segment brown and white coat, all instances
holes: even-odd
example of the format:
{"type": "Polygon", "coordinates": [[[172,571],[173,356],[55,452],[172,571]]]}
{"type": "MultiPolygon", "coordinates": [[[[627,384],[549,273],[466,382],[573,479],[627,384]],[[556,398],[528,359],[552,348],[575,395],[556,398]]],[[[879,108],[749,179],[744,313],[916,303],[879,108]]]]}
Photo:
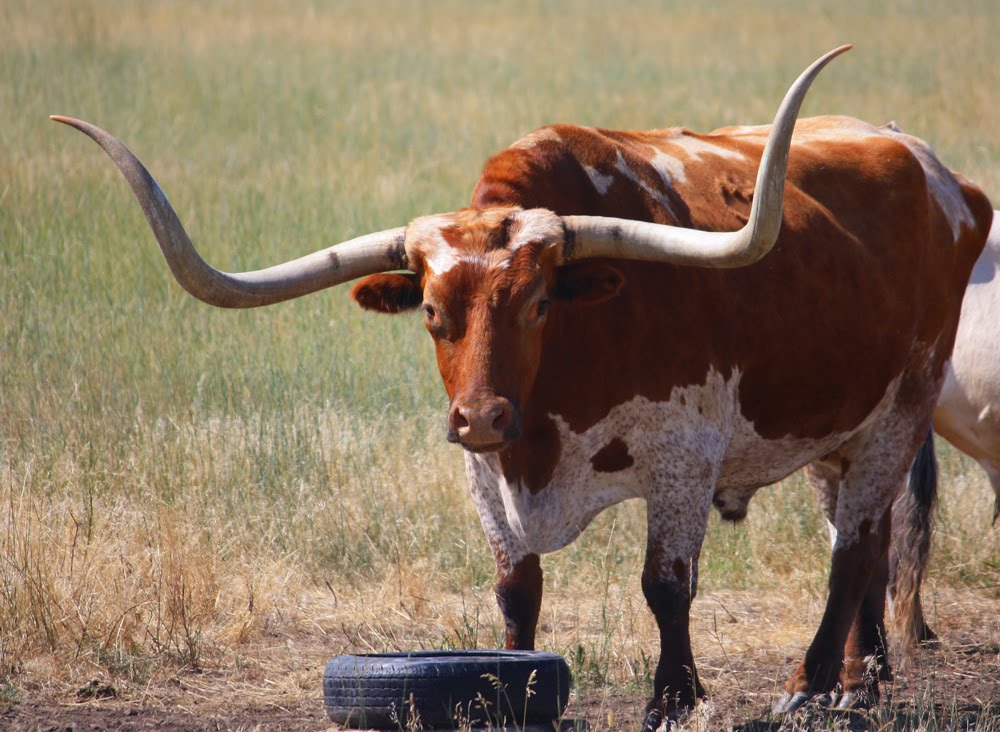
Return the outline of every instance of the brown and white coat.
{"type": "Polygon", "coordinates": [[[836,529],[827,607],[816,636],[776,708],[791,712],[813,696],[838,691],[842,707],[873,701],[887,672],[883,619],[889,508],[927,431],[955,336],[963,292],[991,224],[992,208],[980,189],[942,166],[924,143],[897,130],[842,117],[819,117],[792,124],[808,84],[838,49],[819,60],[795,82],[772,127],[735,127],[701,135],[680,129],[630,133],[558,124],[535,132],[488,160],[466,210],[414,220],[408,227],[373,234],[260,272],[227,275],[202,262],[155,181],[119,141],[87,122],[57,118],[87,133],[108,152],[131,184],[175,276],[194,295],[216,306],[253,308],[368,275],[352,291],[359,305],[387,313],[422,308],[449,401],[447,437],[465,448],[470,489],[498,567],[496,591],[510,648],[533,648],[542,592],[541,556],[573,541],[597,513],[623,499],[639,497],[649,504],[643,591],[659,625],[661,644],[647,728],[704,696],[689,644],[688,611],[696,590],[700,548],[713,502],[726,519],[741,519],[754,492],[806,465],[827,516],[836,529]]]}

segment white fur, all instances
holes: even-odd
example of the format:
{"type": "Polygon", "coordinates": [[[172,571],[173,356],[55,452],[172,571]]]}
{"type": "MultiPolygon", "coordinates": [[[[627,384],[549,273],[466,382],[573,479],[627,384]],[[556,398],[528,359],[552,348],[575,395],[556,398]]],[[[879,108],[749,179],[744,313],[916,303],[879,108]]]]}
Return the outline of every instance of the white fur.
{"type": "Polygon", "coordinates": [[[449,271],[461,261],[459,254],[447,242],[442,235],[441,230],[454,224],[448,216],[439,215],[422,217],[413,220],[407,228],[406,235],[406,244],[408,249],[415,244],[419,246],[425,262],[433,274],[439,275],[449,271]]]}
{"type": "Polygon", "coordinates": [[[1000,328],[1000,212],[995,212],[992,228],[985,248],[976,263],[962,304],[961,315],[951,360],[947,367],[945,381],[935,413],[935,429],[957,447],[979,461],[988,475],[1000,507],[1000,409],[1000,328]]]}
{"type": "Polygon", "coordinates": [[[516,149],[529,149],[543,142],[547,141],[560,142],[561,138],[556,131],[550,128],[543,128],[532,132],[513,143],[509,148],[516,149]]]}
{"type": "Polygon", "coordinates": [[[708,154],[723,158],[739,160],[746,160],[747,156],[739,151],[730,149],[700,138],[687,135],[678,135],[670,138],[669,143],[682,149],[689,157],[700,161],[703,155],[708,154]]]}
{"type": "Polygon", "coordinates": [[[614,176],[601,174],[596,168],[585,164],[581,164],[595,188],[600,195],[606,195],[611,186],[614,181],[614,176]]]}
{"type": "Polygon", "coordinates": [[[640,178],[628,164],[620,150],[618,150],[615,168],[627,178],[636,184],[650,196],[653,200],[657,202],[673,216],[677,216],[671,204],[670,199],[666,196],[664,191],[657,191],[644,180],[640,178]]]}
{"type": "Polygon", "coordinates": [[[653,156],[649,162],[662,178],[666,187],[671,188],[676,184],[682,184],[687,181],[684,164],[677,158],[668,154],[659,148],[651,146],[654,152],[653,156]]]}
{"type": "MultiPolygon", "coordinates": [[[[745,504],[760,486],[770,484],[843,444],[851,435],[840,434],[816,440],[797,438],[764,439],[738,411],[739,373],[726,380],[713,369],[703,385],[674,388],[668,401],[654,402],[640,396],[613,408],[605,418],[582,433],[574,432],[560,415],[552,415],[559,432],[561,456],[549,483],[533,495],[526,486],[504,479],[497,456],[466,453],[467,471],[473,498],[489,541],[511,566],[527,554],[553,552],[573,541],[599,512],[625,499],[640,497],[648,499],[650,541],[663,562],[690,561],[695,568],[713,495],[736,505],[745,504]],[[615,472],[595,472],[590,458],[615,438],[624,441],[634,462],[629,468],[615,472]]],[[[860,522],[871,515],[893,490],[877,479],[869,491],[860,485],[853,496],[842,495],[836,521],[842,546],[856,539],[860,522]]],[[[888,387],[885,397],[855,434],[879,434],[882,430],[868,428],[884,422],[891,409],[898,381],[888,387]]]]}
{"type": "Polygon", "coordinates": [[[929,189],[943,211],[950,224],[954,239],[958,239],[962,226],[974,227],[975,222],[962,194],[961,187],[949,170],[940,162],[924,141],[898,131],[894,128],[883,128],[884,134],[895,137],[905,144],[918,159],[925,172],[929,189]]]}
{"type": "Polygon", "coordinates": [[[561,241],[564,233],[561,219],[546,209],[532,209],[512,211],[513,220],[510,229],[510,239],[505,249],[496,249],[485,253],[464,251],[453,247],[442,234],[442,230],[455,225],[453,219],[447,215],[428,216],[415,219],[406,229],[406,245],[408,252],[418,251],[422,256],[432,275],[442,275],[461,264],[470,264],[486,268],[508,268],[510,264],[510,255],[526,244],[541,241],[551,245],[561,241]]]}

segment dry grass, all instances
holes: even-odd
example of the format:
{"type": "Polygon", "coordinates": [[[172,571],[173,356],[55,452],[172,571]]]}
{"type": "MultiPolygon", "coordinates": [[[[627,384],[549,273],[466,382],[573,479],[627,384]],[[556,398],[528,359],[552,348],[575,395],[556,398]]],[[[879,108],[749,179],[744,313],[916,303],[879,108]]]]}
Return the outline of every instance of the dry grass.
{"type": "MultiPolygon", "coordinates": [[[[341,291],[250,313],[218,312],[192,302],[173,285],[122,182],[92,146],[46,120],[50,112],[86,117],[125,138],[158,177],[211,262],[226,268],[254,268],[369,230],[402,224],[414,215],[463,206],[484,158],[529,130],[553,120],[638,129],[683,123],[696,129],[769,119],[787,81],[821,51],[851,40],[857,49],[826,71],[807,102],[806,113],[840,112],[898,124],[928,139],[947,163],[977,179],[1000,201],[1000,61],[993,36],[1000,12],[993,2],[869,4],[772,2],[752,8],[733,2],[707,7],[596,3],[512,4],[275,3],[13,2],[0,9],[0,347],[0,698],[73,687],[98,675],[145,699],[178,673],[192,689],[213,673],[244,694],[314,694],[318,657],[347,649],[493,646],[502,633],[491,593],[492,563],[465,491],[460,455],[441,440],[443,396],[428,340],[411,318],[379,318],[355,311],[341,291]],[[319,651],[270,652],[296,638],[319,651]]],[[[732,654],[756,657],[769,674],[790,670],[777,648],[800,654],[825,591],[825,525],[799,480],[792,479],[758,496],[744,527],[712,525],[703,563],[699,624],[718,619],[732,654]],[[810,612],[753,609],[759,594],[809,601],[810,612]]],[[[644,507],[628,503],[602,515],[579,542],[547,559],[541,644],[570,657],[581,690],[625,689],[637,699],[646,693],[654,651],[652,624],[639,591],[644,507]]],[[[977,469],[945,448],[946,478],[928,601],[932,622],[948,627],[956,601],[998,607],[1000,532],[989,530],[990,492],[977,469]]],[[[695,649],[719,646],[713,634],[699,629],[695,649]]]]}

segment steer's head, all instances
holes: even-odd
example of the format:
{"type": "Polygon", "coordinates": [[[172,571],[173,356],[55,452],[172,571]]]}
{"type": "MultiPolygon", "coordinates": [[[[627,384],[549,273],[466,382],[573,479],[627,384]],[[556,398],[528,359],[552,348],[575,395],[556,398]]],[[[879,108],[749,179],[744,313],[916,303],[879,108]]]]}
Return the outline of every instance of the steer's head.
{"type": "Polygon", "coordinates": [[[116,138],[89,123],[64,117],[53,117],[86,133],[108,153],[132,187],[174,276],[189,293],[214,306],[243,308],[268,305],[363,277],[353,295],[363,307],[384,312],[399,312],[420,307],[435,344],[440,371],[451,402],[448,418],[448,438],[473,451],[498,451],[520,435],[520,408],[532,387],[539,366],[549,308],[553,301],[595,302],[616,295],[623,278],[608,260],[632,259],[721,268],[747,265],[766,254],[775,243],[781,223],[785,172],[795,118],[808,87],[827,62],[850,47],[846,45],[823,56],[802,73],[789,90],[777,114],[762,157],[749,220],[738,232],[713,233],[639,221],[587,216],[560,216],[542,209],[503,208],[471,210],[417,219],[407,227],[373,233],[261,271],[229,274],[214,269],[200,258],[166,197],[138,159],[116,138]]]}
{"type": "Polygon", "coordinates": [[[417,219],[406,228],[405,246],[410,272],[375,274],[359,282],[351,292],[361,307],[391,314],[420,307],[425,325],[435,343],[438,365],[450,402],[447,424],[447,438],[474,452],[498,451],[521,435],[521,409],[535,380],[550,306],[554,300],[581,303],[596,302],[616,295],[623,279],[615,267],[589,259],[563,267],[565,232],[563,219],[544,209],[495,208],[483,210],[469,210],[417,219]]]}

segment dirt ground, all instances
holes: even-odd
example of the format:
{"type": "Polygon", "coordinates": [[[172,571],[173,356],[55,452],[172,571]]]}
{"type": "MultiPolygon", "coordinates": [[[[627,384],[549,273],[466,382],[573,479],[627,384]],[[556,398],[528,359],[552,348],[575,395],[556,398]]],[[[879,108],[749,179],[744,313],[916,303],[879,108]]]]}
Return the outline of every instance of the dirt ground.
{"type": "MultiPolygon", "coordinates": [[[[896,668],[896,680],[884,689],[882,706],[870,714],[834,715],[814,708],[782,720],[767,713],[787,674],[793,670],[807,644],[821,600],[815,599],[798,624],[787,621],[793,608],[787,599],[763,593],[717,593],[699,598],[693,617],[693,639],[701,676],[711,696],[682,726],[694,730],[739,730],[746,732],[818,729],[885,730],[928,729],[1000,730],[1000,605],[995,590],[943,590],[935,593],[933,619],[942,639],[937,646],[921,649],[907,665],[896,668]]],[[[105,675],[87,683],[47,681],[44,667],[21,675],[15,700],[0,708],[0,729],[24,731],[87,730],[332,730],[322,708],[321,677],[326,660],[344,648],[344,640],[318,627],[315,633],[270,637],[247,655],[197,672],[186,670],[137,685],[105,675]]],[[[633,685],[586,686],[574,690],[566,717],[585,721],[591,730],[638,730],[648,689],[633,685]]]]}

